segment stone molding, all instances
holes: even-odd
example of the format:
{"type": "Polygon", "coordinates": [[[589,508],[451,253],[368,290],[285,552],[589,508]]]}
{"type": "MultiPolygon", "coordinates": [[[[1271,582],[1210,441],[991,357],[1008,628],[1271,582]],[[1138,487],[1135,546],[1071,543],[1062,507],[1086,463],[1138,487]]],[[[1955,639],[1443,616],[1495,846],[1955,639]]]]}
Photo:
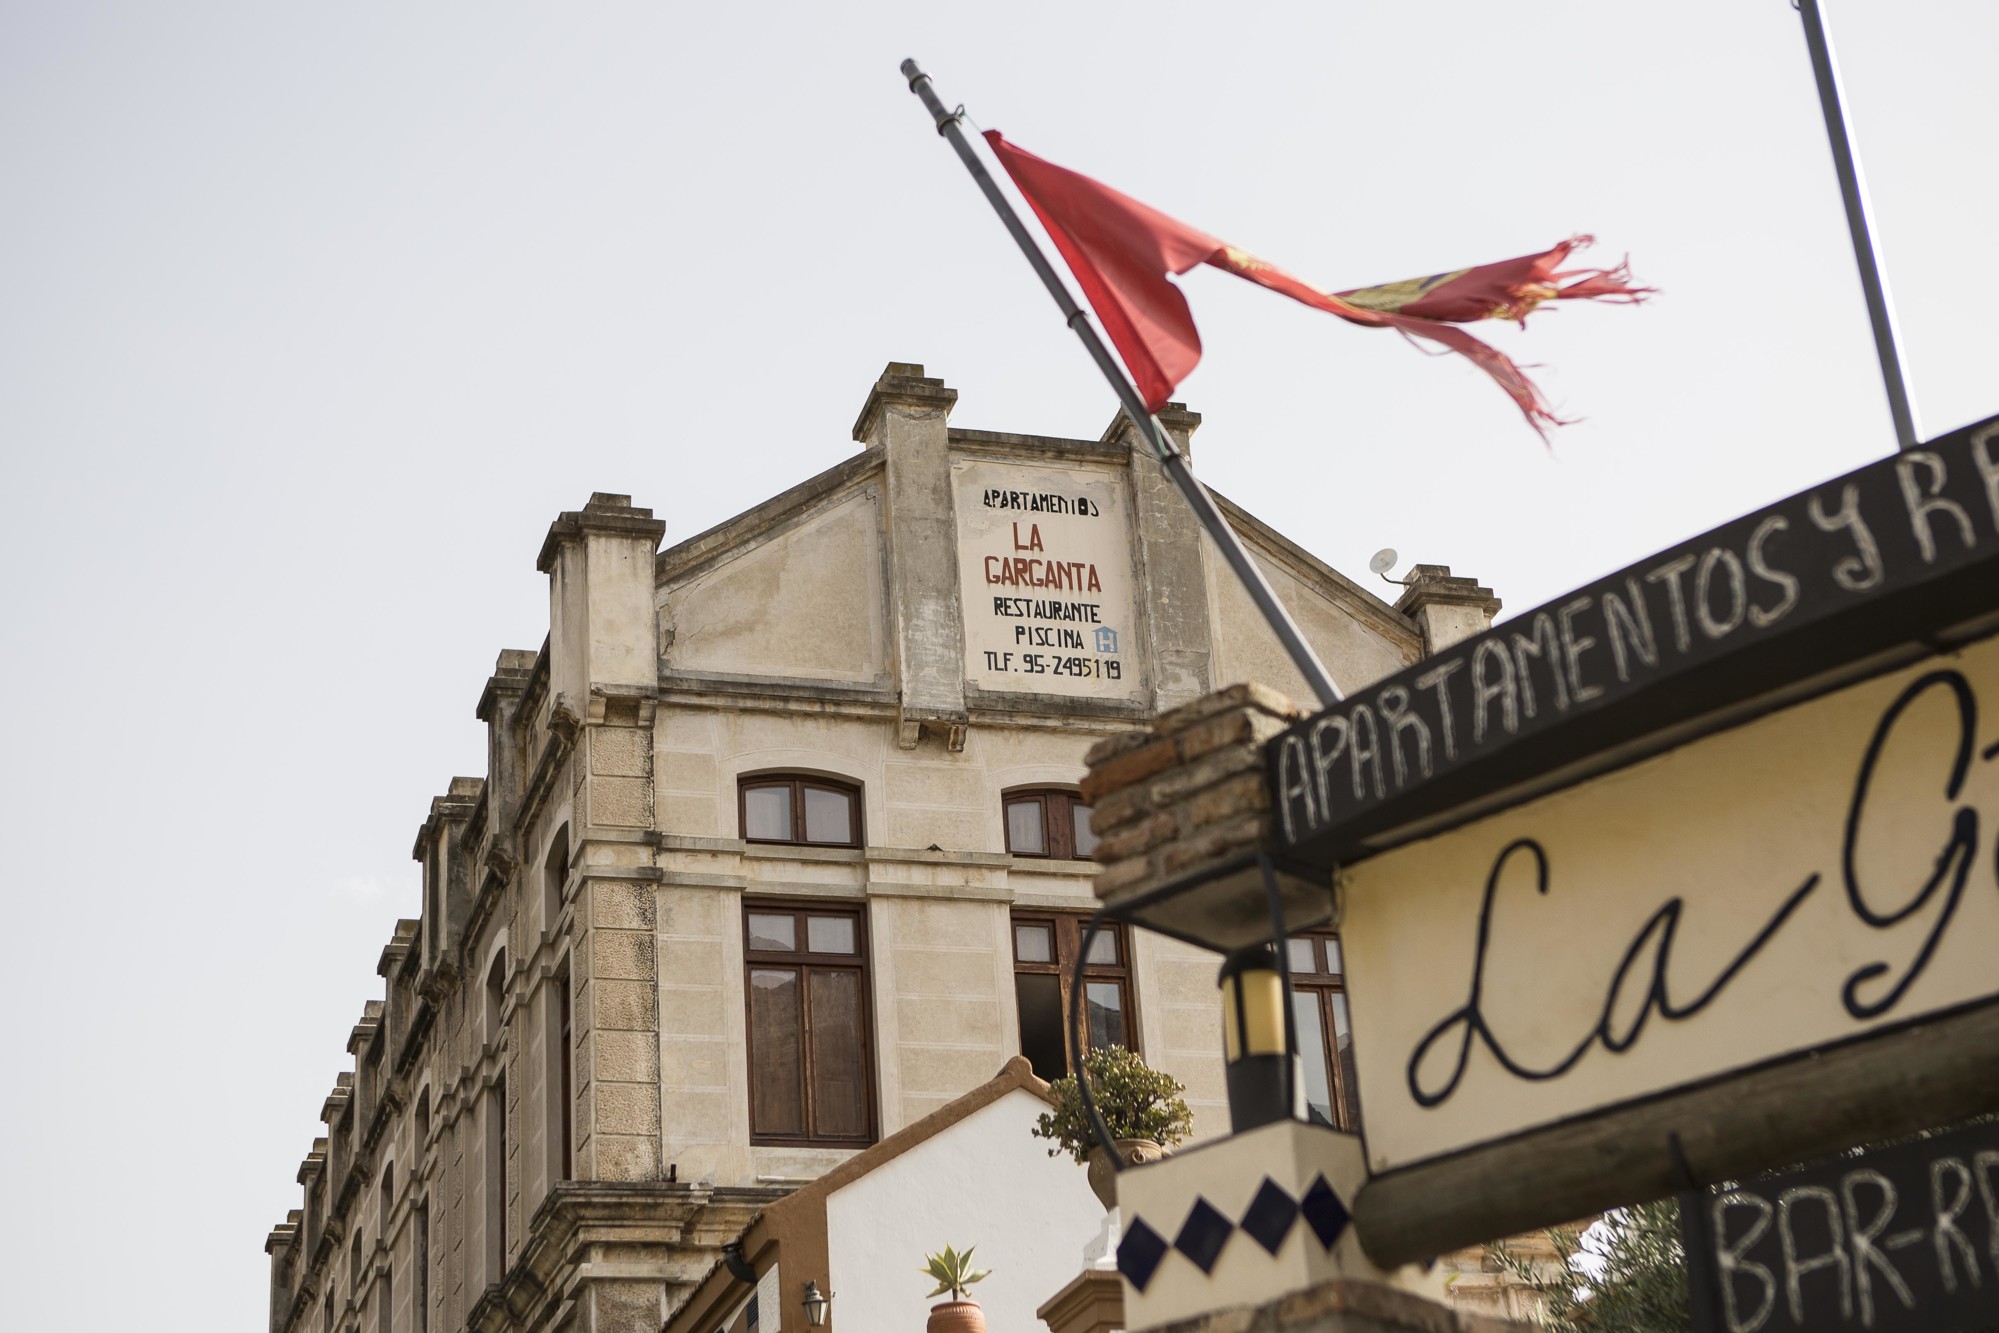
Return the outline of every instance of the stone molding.
{"type": "Polygon", "coordinates": [[[670,1309],[720,1260],[722,1246],[738,1237],[762,1208],[784,1196],[783,1189],[712,1188],[676,1182],[559,1182],[529,1220],[527,1241],[501,1281],[489,1286],[467,1313],[467,1333],[535,1333],[558,1326],[571,1308],[591,1306],[594,1286],[639,1284],[658,1292],[648,1324],[602,1321],[590,1310],[581,1325],[607,1333],[655,1333],[660,1306],[670,1309]]]}
{"type": "Polygon", "coordinates": [[[875,444],[886,406],[894,405],[911,409],[913,414],[941,413],[947,417],[958,396],[957,392],[945,385],[942,379],[925,377],[923,364],[890,361],[870,391],[852,428],[852,438],[858,443],[875,444]]]}
{"type": "Polygon", "coordinates": [[[537,571],[547,574],[553,571],[556,554],[560,547],[593,534],[649,538],[654,546],[664,537],[666,522],[654,518],[652,509],[631,506],[629,494],[594,493],[581,511],[563,511],[551,525],[537,559],[537,571]]]}

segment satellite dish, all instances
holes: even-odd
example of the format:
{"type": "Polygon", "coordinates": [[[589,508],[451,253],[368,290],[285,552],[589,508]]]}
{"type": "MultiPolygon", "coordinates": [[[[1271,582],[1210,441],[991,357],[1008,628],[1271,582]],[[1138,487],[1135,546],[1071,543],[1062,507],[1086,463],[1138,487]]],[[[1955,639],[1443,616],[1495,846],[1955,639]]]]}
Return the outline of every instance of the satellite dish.
{"type": "Polygon", "coordinates": [[[1399,558],[1397,552],[1392,548],[1383,548],[1375,553],[1367,563],[1372,573],[1384,576],[1397,564],[1399,558]]]}

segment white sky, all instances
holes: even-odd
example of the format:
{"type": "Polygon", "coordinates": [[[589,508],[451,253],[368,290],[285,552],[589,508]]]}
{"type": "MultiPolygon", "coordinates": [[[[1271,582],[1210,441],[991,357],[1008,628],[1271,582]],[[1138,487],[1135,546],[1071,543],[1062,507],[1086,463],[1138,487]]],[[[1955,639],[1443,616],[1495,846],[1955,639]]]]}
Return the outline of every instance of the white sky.
{"type": "MultiPolygon", "coordinates": [[[[1094,437],[1115,404],[895,71],[912,54],[985,126],[1333,288],[1520,255],[1586,229],[1665,293],[1645,309],[1566,308],[1491,334],[1584,423],[1559,433],[1554,458],[1479,374],[1209,271],[1185,280],[1209,355],[1180,395],[1207,417],[1195,457],[1210,482],[1357,579],[1377,546],[1480,577],[1516,612],[1718,521],[1884,454],[1893,444],[1797,18],[1784,0],[1240,4],[301,5],[0,0],[0,447],[11,628],[0,676],[14,711],[3,797],[12,942],[0,1120],[0,1325],[73,1329],[261,1327],[267,1298],[263,1236],[282,1216],[393,920],[419,907],[410,844],[432,794],[485,762],[473,706],[498,649],[540,644],[547,604],[533,561],[549,519],[597,489],[632,492],[682,539],[842,459],[864,393],[887,359],[920,360],[960,391],[957,425],[1094,437]]],[[[1999,410],[1989,273],[1999,135],[1989,76],[1999,12],[1988,0],[1849,0],[1829,8],[1926,434],[1999,410]]]]}

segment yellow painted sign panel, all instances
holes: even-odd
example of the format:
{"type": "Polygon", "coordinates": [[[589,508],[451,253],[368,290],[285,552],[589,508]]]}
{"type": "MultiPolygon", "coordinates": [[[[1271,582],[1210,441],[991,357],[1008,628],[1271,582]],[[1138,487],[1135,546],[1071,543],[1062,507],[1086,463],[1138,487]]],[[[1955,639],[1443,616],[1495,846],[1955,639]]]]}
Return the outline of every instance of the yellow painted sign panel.
{"type": "Polygon", "coordinates": [[[1383,1172],[1999,996],[1999,638],[1990,640],[1812,699],[1582,784],[1359,863],[1347,873],[1343,927],[1370,1167],[1383,1172]]]}

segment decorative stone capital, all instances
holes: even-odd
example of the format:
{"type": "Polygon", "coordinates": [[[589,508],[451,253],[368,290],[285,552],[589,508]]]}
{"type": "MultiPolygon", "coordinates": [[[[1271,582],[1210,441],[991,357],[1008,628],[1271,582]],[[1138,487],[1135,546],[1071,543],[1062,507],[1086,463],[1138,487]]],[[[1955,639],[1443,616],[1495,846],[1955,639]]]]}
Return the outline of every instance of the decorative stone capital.
{"type": "Polygon", "coordinates": [[[1404,591],[1394,608],[1416,622],[1423,635],[1425,656],[1431,656],[1488,628],[1503,602],[1474,578],[1452,576],[1449,566],[1418,564],[1411,569],[1404,591]]]}
{"type": "Polygon", "coordinates": [[[594,493],[581,511],[562,512],[551,525],[537,559],[537,569],[545,574],[553,570],[556,554],[563,545],[578,541],[590,534],[620,535],[648,541],[648,551],[656,549],[665,532],[665,521],[655,519],[650,508],[632,507],[629,494],[594,493]]]}
{"type": "Polygon", "coordinates": [[[958,395],[939,378],[925,377],[923,364],[889,362],[870,392],[854,424],[851,438],[865,445],[880,445],[883,418],[888,409],[895,408],[916,416],[939,414],[947,418],[958,395]]]}
{"type": "MultiPolygon", "coordinates": [[[[1180,402],[1168,401],[1155,415],[1181,452],[1192,462],[1191,437],[1202,423],[1203,417],[1180,402]]],[[[1122,444],[1150,455],[1150,448],[1139,439],[1129,418],[1121,410],[1111,421],[1100,438],[1104,443],[1122,444]]]]}

